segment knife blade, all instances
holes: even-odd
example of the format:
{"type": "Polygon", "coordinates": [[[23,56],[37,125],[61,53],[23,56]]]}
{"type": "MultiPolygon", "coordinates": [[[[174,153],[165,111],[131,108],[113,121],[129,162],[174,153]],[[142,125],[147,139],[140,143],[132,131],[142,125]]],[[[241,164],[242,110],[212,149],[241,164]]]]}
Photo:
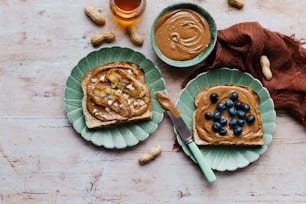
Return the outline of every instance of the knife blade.
{"type": "Polygon", "coordinates": [[[185,122],[181,116],[179,111],[175,104],[164,94],[159,91],[155,93],[155,94],[161,105],[166,111],[166,112],[173,124],[178,134],[183,141],[187,146],[191,152],[198,164],[207,181],[211,183],[215,182],[216,181],[216,177],[214,173],[207,163],[207,162],[200,150],[198,146],[194,143],[191,132],[185,122]]]}

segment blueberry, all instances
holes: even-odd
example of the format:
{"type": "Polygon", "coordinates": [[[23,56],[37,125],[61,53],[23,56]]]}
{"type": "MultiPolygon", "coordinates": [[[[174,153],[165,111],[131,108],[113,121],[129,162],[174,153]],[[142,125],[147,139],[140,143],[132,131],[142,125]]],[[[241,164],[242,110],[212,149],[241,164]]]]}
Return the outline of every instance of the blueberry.
{"type": "Polygon", "coordinates": [[[240,119],[245,119],[246,115],[246,113],[244,111],[240,110],[238,110],[237,113],[237,117],[240,119]]]}
{"type": "Polygon", "coordinates": [[[234,103],[233,102],[231,99],[227,99],[225,102],[226,107],[228,107],[228,108],[232,107],[234,103]]]}
{"type": "Polygon", "coordinates": [[[204,117],[206,118],[204,119],[210,120],[212,117],[212,113],[210,112],[205,112],[204,117]]]}
{"type": "Polygon", "coordinates": [[[227,134],[227,129],[225,127],[221,127],[219,130],[219,134],[223,136],[227,134]]]}
{"type": "Polygon", "coordinates": [[[216,111],[213,115],[213,120],[216,122],[220,121],[221,117],[221,113],[218,111],[216,111]]]}
{"type": "Polygon", "coordinates": [[[245,122],[244,121],[243,119],[238,119],[237,122],[237,126],[238,124],[241,128],[243,126],[245,122]]]}
{"type": "Polygon", "coordinates": [[[238,101],[237,101],[234,106],[236,106],[234,107],[238,110],[242,108],[242,103],[238,101]]]}
{"type": "Polygon", "coordinates": [[[210,98],[210,99],[212,103],[216,103],[218,101],[219,97],[217,93],[211,93],[210,98]]]}
{"type": "Polygon", "coordinates": [[[246,120],[247,123],[250,124],[254,123],[255,119],[255,116],[251,114],[249,115],[247,115],[246,120]]]}
{"type": "Polygon", "coordinates": [[[235,107],[231,107],[228,109],[228,113],[231,114],[229,115],[233,117],[236,116],[236,112],[237,112],[235,107]]]}
{"type": "Polygon", "coordinates": [[[219,132],[222,126],[221,125],[219,122],[214,122],[212,125],[212,130],[217,133],[218,132],[219,132]]]}
{"type": "Polygon", "coordinates": [[[221,112],[225,110],[226,108],[226,107],[225,103],[221,102],[217,104],[217,110],[219,110],[221,112]]]}
{"type": "Polygon", "coordinates": [[[235,118],[231,118],[230,122],[229,120],[229,126],[233,129],[236,125],[237,127],[238,120],[235,118]]]}
{"type": "Polygon", "coordinates": [[[234,127],[233,131],[236,136],[239,136],[242,132],[242,127],[238,126],[234,127]]]}
{"type": "Polygon", "coordinates": [[[250,105],[248,104],[243,104],[242,106],[242,110],[245,110],[243,111],[248,112],[250,109],[250,105]]]}
{"type": "Polygon", "coordinates": [[[220,121],[219,121],[222,126],[225,126],[227,123],[227,119],[225,117],[221,117],[220,121]]]}
{"type": "Polygon", "coordinates": [[[239,96],[237,92],[234,91],[230,93],[230,98],[232,101],[236,101],[237,100],[239,96]]]}

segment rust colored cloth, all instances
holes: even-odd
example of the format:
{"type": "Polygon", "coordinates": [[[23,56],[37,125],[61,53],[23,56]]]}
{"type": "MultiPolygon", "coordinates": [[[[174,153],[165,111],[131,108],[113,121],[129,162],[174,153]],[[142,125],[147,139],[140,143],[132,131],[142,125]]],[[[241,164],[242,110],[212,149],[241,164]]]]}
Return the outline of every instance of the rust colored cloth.
{"type": "Polygon", "coordinates": [[[206,64],[197,70],[192,76],[193,77],[201,72],[222,67],[230,67],[237,68],[243,71],[251,73],[254,77],[260,80],[269,91],[271,96],[274,101],[276,111],[284,110],[298,120],[302,125],[306,126],[306,50],[301,43],[289,36],[263,28],[258,22],[246,22],[234,25],[226,29],[218,31],[218,38],[214,52],[210,56],[206,61],[206,64]],[[259,62],[261,55],[265,55],[270,59],[271,69],[273,75],[272,80],[268,81],[263,76],[259,62]]]}

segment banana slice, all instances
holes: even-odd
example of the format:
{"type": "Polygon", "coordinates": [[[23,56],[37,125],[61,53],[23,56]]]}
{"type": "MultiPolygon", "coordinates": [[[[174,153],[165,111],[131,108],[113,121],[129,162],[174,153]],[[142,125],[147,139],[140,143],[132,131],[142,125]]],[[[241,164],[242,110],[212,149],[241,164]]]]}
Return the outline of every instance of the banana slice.
{"type": "Polygon", "coordinates": [[[130,107],[127,102],[127,101],[124,96],[117,91],[109,87],[103,86],[97,86],[92,90],[92,94],[91,94],[93,102],[101,106],[110,108],[112,110],[120,115],[125,117],[129,117],[131,113],[131,111],[130,107]]]}
{"type": "Polygon", "coordinates": [[[83,77],[81,85],[82,85],[82,90],[84,94],[82,101],[82,107],[85,118],[86,126],[89,128],[97,128],[129,122],[148,119],[152,119],[153,112],[152,111],[152,102],[150,88],[145,82],[145,74],[143,69],[139,65],[129,62],[119,61],[117,62],[112,62],[98,66],[92,69],[83,77]]]}
{"type": "Polygon", "coordinates": [[[144,84],[133,77],[126,72],[122,70],[118,69],[111,69],[113,70],[109,70],[106,74],[106,78],[113,84],[124,92],[134,97],[135,98],[143,98],[146,94],[148,90],[145,84],[144,84]]]}

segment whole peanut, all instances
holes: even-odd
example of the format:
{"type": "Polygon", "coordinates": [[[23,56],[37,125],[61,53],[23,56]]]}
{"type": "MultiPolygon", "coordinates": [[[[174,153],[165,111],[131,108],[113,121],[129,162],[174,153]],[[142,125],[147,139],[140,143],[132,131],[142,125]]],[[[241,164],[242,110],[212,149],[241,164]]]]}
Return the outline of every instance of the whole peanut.
{"type": "Polygon", "coordinates": [[[86,15],[95,23],[98,25],[104,25],[105,23],[105,17],[97,10],[93,7],[91,6],[86,6],[84,10],[85,10],[86,15]]]}
{"type": "Polygon", "coordinates": [[[267,56],[263,55],[260,58],[260,63],[262,72],[266,80],[271,80],[272,78],[272,74],[270,66],[270,62],[267,56]]]}
{"type": "Polygon", "coordinates": [[[161,152],[162,150],[161,145],[156,145],[154,146],[146,153],[140,156],[138,161],[140,162],[138,163],[142,165],[147,163],[151,161],[157,157],[161,152]]]}
{"type": "Polygon", "coordinates": [[[104,42],[111,42],[115,40],[115,34],[113,32],[109,31],[104,31],[104,32],[97,34],[93,35],[91,38],[91,42],[93,46],[97,46],[103,43],[104,42]]]}
{"type": "Polygon", "coordinates": [[[133,26],[128,26],[126,29],[129,35],[130,39],[135,45],[140,46],[142,45],[144,40],[142,36],[141,35],[137,33],[136,28],[133,26]]]}
{"type": "Polygon", "coordinates": [[[244,7],[244,1],[242,0],[228,0],[229,5],[230,5],[236,8],[241,9],[244,7]]]}

